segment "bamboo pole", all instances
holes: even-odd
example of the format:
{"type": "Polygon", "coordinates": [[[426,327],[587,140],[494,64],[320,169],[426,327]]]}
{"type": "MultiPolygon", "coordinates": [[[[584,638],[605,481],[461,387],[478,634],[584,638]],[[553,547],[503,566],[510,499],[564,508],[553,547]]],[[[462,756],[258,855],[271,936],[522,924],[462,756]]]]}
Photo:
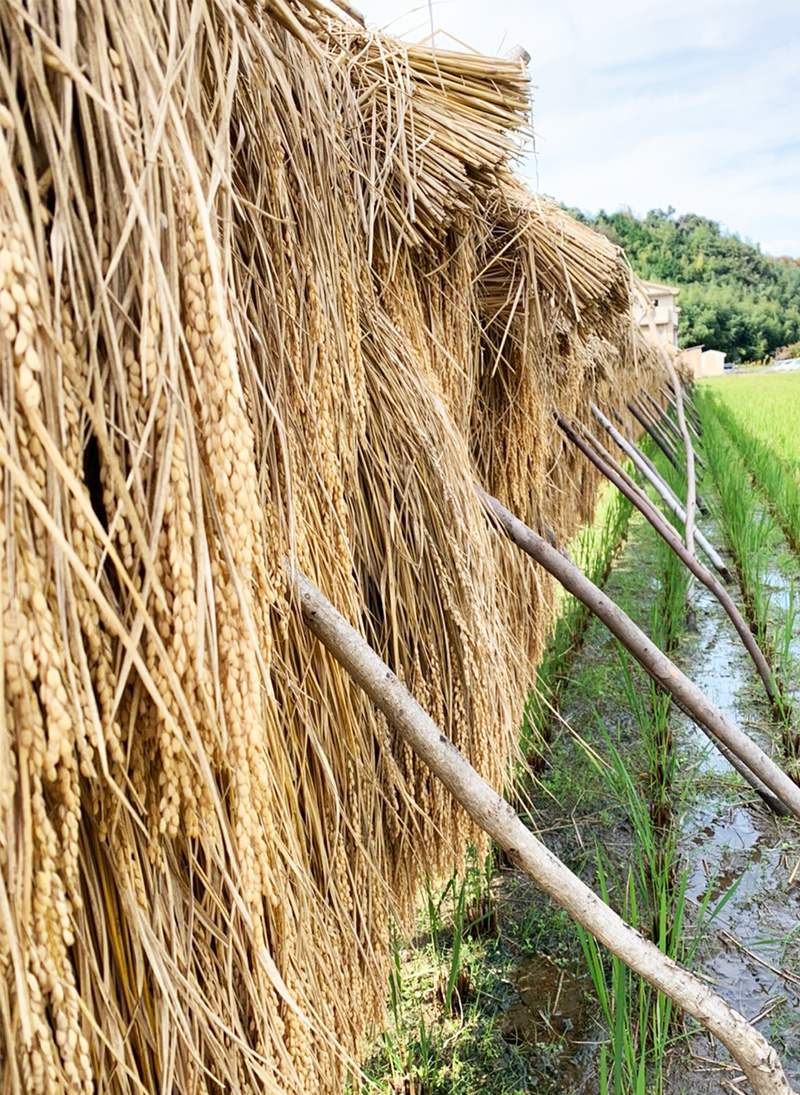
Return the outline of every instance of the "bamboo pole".
{"type": "MultiPolygon", "coordinates": [[[[687,403],[685,403],[685,409],[687,416],[687,423],[690,427],[698,440],[702,441],[702,430],[699,425],[695,420],[693,413],[687,403]]],[[[676,409],[674,397],[666,386],[662,386],[660,391],[674,409],[676,409]]]]}
{"type": "Polygon", "coordinates": [[[681,441],[681,436],[679,431],[674,422],[665,414],[664,410],[652,396],[647,392],[643,393],[644,398],[643,403],[654,417],[657,422],[664,425],[672,436],[679,442],[681,441]]]}
{"type": "Polygon", "coordinates": [[[745,620],[736,606],[732,598],[706,567],[694,556],[689,553],[674,529],[658,510],[648,502],[644,503],[638,495],[600,458],[586,444],[575,432],[560,414],[556,414],[557,422],[564,433],[587,457],[642,513],[655,530],[669,544],[691,572],[712,592],[725,610],[755,665],[772,706],[776,706],[777,698],[768,664],[745,620]]]}
{"type": "Polygon", "coordinates": [[[673,441],[671,434],[664,428],[659,419],[651,410],[640,396],[636,396],[633,401],[637,408],[644,418],[658,434],[675,459],[677,468],[680,468],[680,455],[673,441]]]}
{"type": "MultiPolygon", "coordinates": [[[[685,452],[687,495],[685,507],[686,511],[685,534],[686,547],[690,554],[695,555],[694,538],[694,527],[696,499],[695,456],[684,413],[681,384],[668,353],[661,346],[661,355],[663,359],[672,383],[675,397],[677,411],[679,435],[683,441],[685,452]]],[[[663,416],[669,421],[668,416],[663,416]]]]}
{"type": "MultiPolygon", "coordinates": [[[[663,479],[660,474],[656,466],[642,450],[639,450],[642,458],[647,462],[653,473],[663,479]]],[[[697,507],[703,515],[708,515],[709,510],[702,497],[698,495],[696,498],[697,507]]],[[[671,462],[676,469],[680,472],[677,453],[670,446],[670,452],[672,452],[674,457],[671,462]]],[[[621,422],[621,420],[612,407],[612,412],[621,422]]],[[[630,443],[633,443],[630,437],[630,443]]],[[[665,451],[662,445],[662,451],[665,451]]],[[[653,436],[651,432],[649,436],[653,436]]],[[[643,420],[639,419],[640,423],[643,420]]]]}
{"type": "MultiPolygon", "coordinates": [[[[686,512],[679,498],[657,471],[652,470],[636,446],[625,439],[596,405],[592,402],[590,406],[594,416],[624,453],[653,487],[665,503],[676,515],[681,522],[686,523],[686,512]]],[[[732,581],[732,575],[719,554],[700,529],[696,528],[694,533],[698,543],[712,564],[726,582],[732,581]]]]}
{"type": "Polygon", "coordinates": [[[700,980],[661,953],[655,945],[631,928],[524,826],[513,807],[491,788],[419,705],[380,657],[300,571],[289,566],[289,578],[305,623],[352,678],[367,693],[402,738],[433,771],[472,819],[504,849],[510,860],[527,873],[544,892],[626,964],[693,1017],[724,1044],[748,1078],[756,1095],[794,1095],[774,1049],[744,1018],[700,980]]]}

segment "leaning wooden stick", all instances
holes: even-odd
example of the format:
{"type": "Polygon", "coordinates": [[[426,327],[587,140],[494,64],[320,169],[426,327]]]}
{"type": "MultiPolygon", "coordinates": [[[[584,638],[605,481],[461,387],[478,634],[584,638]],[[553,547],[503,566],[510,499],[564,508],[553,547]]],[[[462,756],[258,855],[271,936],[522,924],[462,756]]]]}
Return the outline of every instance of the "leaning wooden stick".
{"type": "Polygon", "coordinates": [[[675,459],[677,468],[680,466],[680,454],[674,442],[674,437],[663,425],[661,421],[660,408],[658,415],[653,412],[641,396],[636,396],[633,401],[639,411],[650,426],[660,437],[675,459]]]}
{"type": "Polygon", "coordinates": [[[696,498],[695,457],[694,451],[687,425],[683,406],[682,387],[674,366],[665,348],[660,346],[661,356],[672,382],[677,411],[678,427],[684,444],[687,493],[685,508],[686,512],[685,529],[685,540],[687,549],[691,555],[695,555],[694,540],[694,529],[696,498]]]}
{"type": "Polygon", "coordinates": [[[649,393],[645,392],[644,397],[645,404],[654,416],[657,422],[665,427],[669,434],[679,442],[681,441],[681,436],[677,427],[670,417],[665,414],[665,410],[649,393]]]}
{"type": "Polygon", "coordinates": [[[745,620],[729,594],[713,575],[695,556],[690,554],[672,526],[653,505],[643,503],[640,497],[580,438],[560,414],[556,414],[556,419],[563,432],[587,457],[640,511],[660,536],[669,544],[691,572],[713,593],[728,615],[756,667],[772,707],[777,704],[777,696],[768,664],[745,620]]]}
{"type": "Polygon", "coordinates": [[[572,563],[548,545],[546,541],[507,510],[497,499],[476,488],[485,506],[513,542],[539,563],[569,592],[589,608],[605,625],[655,682],[674,699],[693,721],[709,732],[715,742],[721,742],[756,777],[758,784],[748,780],[771,807],[776,799],[800,821],[800,788],[749,738],[709,701],[705,695],[645,634],[616,604],[572,563]]]}
{"type": "MultiPolygon", "coordinates": [[[[632,462],[641,474],[653,487],[665,503],[676,515],[681,522],[686,523],[686,512],[679,498],[657,471],[653,471],[636,446],[625,439],[596,405],[591,402],[590,407],[594,416],[621,450],[632,462]]],[[[709,560],[726,582],[732,581],[732,575],[719,554],[699,528],[695,528],[695,538],[709,560]]]]}
{"type": "MultiPolygon", "coordinates": [[[[664,422],[668,422],[676,434],[678,440],[682,440],[682,436],[670,417],[664,414],[663,410],[652,398],[650,401],[657,409],[660,415],[664,418],[664,422]]],[[[708,514],[708,508],[699,495],[696,495],[697,508],[704,514],[708,514]]],[[[664,348],[660,347],[665,366],[668,366],[668,373],[671,366],[672,368],[672,363],[664,348]]],[[[695,461],[705,468],[703,461],[698,457],[696,452],[693,452],[695,461]]],[[[677,452],[673,449],[673,455],[677,461],[677,452]]],[[[657,465],[652,465],[653,471],[657,465]]],[[[674,466],[679,466],[673,461],[674,466]]]]}
{"type": "Polygon", "coordinates": [[[756,1095],[794,1095],[776,1053],[763,1036],[704,983],[670,959],[626,923],[537,839],[523,824],[513,807],[488,785],[436,725],[381,658],[300,571],[288,563],[290,583],[306,625],[381,710],[395,730],[437,776],[472,819],[504,849],[510,860],[527,873],[546,894],[632,969],[698,1021],[725,1045],[749,1080],[756,1095]]]}
{"type": "Polygon", "coordinates": [[[680,470],[677,459],[673,451],[668,446],[660,435],[646,419],[640,410],[638,410],[631,402],[627,402],[627,406],[630,412],[656,443],[673,466],[678,470],[680,470]]]}
{"type": "MultiPolygon", "coordinates": [[[[684,444],[680,426],[675,423],[664,408],[648,393],[644,393],[653,410],[654,416],[659,423],[669,428],[669,432],[679,444],[684,444]]],[[[695,452],[693,456],[694,460],[701,468],[705,469],[705,464],[701,457],[695,452]]],[[[672,404],[676,407],[679,423],[684,411],[681,400],[681,410],[677,411],[677,405],[673,399],[672,404]]],[[[662,356],[665,362],[669,359],[667,352],[662,346],[662,356]]],[[[684,416],[688,428],[688,416],[684,416]]]]}
{"type": "MultiPolygon", "coordinates": [[[[687,423],[690,427],[698,440],[702,440],[702,431],[694,417],[690,407],[685,402],[685,409],[687,417],[687,423]]],[[[661,394],[666,398],[674,409],[676,406],[674,397],[668,388],[662,386],[660,390],[661,394]]]]}
{"type": "MultiPolygon", "coordinates": [[[[574,424],[579,428],[580,432],[597,453],[627,485],[637,492],[638,497],[647,505],[653,505],[646,493],[635,481],[591,431],[576,419],[574,424]]],[[[694,537],[706,553],[714,566],[727,582],[731,576],[718,554],[714,550],[700,531],[694,528],[694,537]]],[[[663,480],[659,484],[657,480],[654,484],[669,508],[685,523],[685,511],[680,501],[663,480]]],[[[646,476],[650,482],[652,473],[646,471],[646,476]]]]}

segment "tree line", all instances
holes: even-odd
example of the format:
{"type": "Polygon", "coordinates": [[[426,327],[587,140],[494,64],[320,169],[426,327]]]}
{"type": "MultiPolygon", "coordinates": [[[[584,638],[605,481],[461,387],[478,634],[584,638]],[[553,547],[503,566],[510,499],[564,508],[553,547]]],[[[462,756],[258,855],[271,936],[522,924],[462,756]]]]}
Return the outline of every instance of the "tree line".
{"type": "Polygon", "coordinates": [[[718,223],[694,214],[677,216],[674,209],[650,211],[642,221],[626,210],[611,214],[601,211],[595,218],[571,209],[572,215],[608,237],[625,250],[635,272],[641,277],[680,287],[679,345],[683,347],[702,344],[708,348],[723,350],[730,361],[739,362],[759,360],[800,339],[800,259],[765,256],[758,247],[722,230],[718,223]]]}

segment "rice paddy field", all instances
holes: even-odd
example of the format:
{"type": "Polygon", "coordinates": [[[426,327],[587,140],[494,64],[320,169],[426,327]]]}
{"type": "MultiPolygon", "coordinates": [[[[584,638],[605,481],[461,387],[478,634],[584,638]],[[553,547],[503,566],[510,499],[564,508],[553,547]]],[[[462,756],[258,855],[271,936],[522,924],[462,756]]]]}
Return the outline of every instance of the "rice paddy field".
{"type": "Polygon", "coordinates": [[[716,403],[726,410],[738,427],[757,441],[788,466],[794,468],[800,467],[800,373],[762,373],[750,376],[736,374],[704,381],[702,387],[712,394],[716,403]]]}

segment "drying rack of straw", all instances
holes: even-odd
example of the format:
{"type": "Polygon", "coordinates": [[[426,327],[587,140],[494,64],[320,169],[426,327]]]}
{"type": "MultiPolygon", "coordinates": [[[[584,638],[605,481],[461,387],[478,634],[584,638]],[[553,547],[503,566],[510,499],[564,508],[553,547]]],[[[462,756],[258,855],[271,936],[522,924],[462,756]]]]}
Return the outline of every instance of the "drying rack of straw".
{"type": "Polygon", "coordinates": [[[563,447],[551,411],[586,417],[589,406],[663,384],[661,367],[631,321],[629,273],[615,248],[521,185],[512,166],[528,127],[528,81],[520,64],[400,44],[316,2],[84,0],[73,6],[8,0],[0,6],[0,574],[2,589],[0,772],[0,1087],[7,1093],[338,1092],[366,1031],[382,1015],[389,916],[408,917],[422,872],[453,868],[472,830],[463,813],[304,627],[289,599],[282,563],[288,552],[361,632],[487,780],[500,787],[532,676],[553,617],[553,588],[488,525],[473,487],[476,480],[533,526],[568,535],[591,513],[598,475],[563,447]]]}

